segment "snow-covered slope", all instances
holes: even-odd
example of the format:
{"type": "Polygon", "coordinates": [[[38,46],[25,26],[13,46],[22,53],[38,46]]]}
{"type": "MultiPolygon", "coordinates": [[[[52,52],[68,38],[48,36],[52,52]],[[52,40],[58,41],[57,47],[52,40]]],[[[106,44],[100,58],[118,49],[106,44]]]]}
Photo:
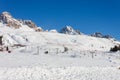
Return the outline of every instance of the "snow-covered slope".
{"type": "Polygon", "coordinates": [[[42,45],[47,46],[45,45],[49,46],[48,49],[50,48],[52,49],[60,47],[62,48],[66,47],[70,49],[68,50],[94,50],[109,51],[110,48],[117,44],[119,44],[119,42],[115,41],[114,40],[110,38],[111,39],[98,38],[85,35],[84,34],[80,35],[75,35],[81,33],[76,31],[78,30],[74,30],[71,26],[68,26],[62,29],[61,32],[66,34],[57,33],[54,29],[54,32],[53,30],[49,32],[37,32],[36,33],[35,28],[42,30],[43,29],[37,28],[37,27],[32,21],[28,20],[18,20],[14,18],[7,12],[3,12],[0,16],[0,34],[3,35],[3,43],[5,43],[5,45],[11,45],[11,46],[15,44],[30,45],[34,46],[35,45],[40,46],[42,45]],[[16,29],[16,25],[18,27],[19,24],[19,28],[16,29]],[[68,35],[70,34],[75,34],[73,35],[68,35]],[[54,45],[54,47],[51,46],[54,45]]]}
{"type": "MultiPolygon", "coordinates": [[[[8,53],[6,50],[0,51],[0,80],[119,80],[120,78],[120,52],[113,53],[109,52],[110,48],[116,45],[120,44],[120,42],[115,40],[111,38],[108,39],[104,38],[99,38],[86,35],[82,34],[83,35],[68,35],[71,34],[79,34],[75,30],[68,28],[67,34],[62,34],[57,32],[56,30],[52,30],[49,32],[36,32],[33,28],[34,24],[30,21],[21,22],[23,20],[16,20],[20,23],[21,27],[17,28],[17,29],[12,26],[8,26],[9,21],[7,18],[8,22],[2,21],[0,23],[0,36],[3,36],[3,45],[0,45],[0,48],[8,46],[11,53],[8,53]],[[20,46],[15,46],[15,45],[19,45],[20,46]]],[[[13,25],[16,24],[13,17],[12,19],[13,23],[11,23],[11,19],[9,25],[13,25]]],[[[9,19],[12,16],[8,16],[9,19]]],[[[66,29],[65,32],[66,33],[66,29]]]]}
{"type": "Polygon", "coordinates": [[[6,52],[2,53],[1,51],[0,54],[0,80],[119,80],[120,78],[120,72],[119,67],[120,63],[119,56],[120,52],[116,53],[99,52],[79,51],[81,52],[73,51],[68,53],[64,53],[64,54],[59,52],[57,55],[57,53],[53,54],[55,52],[53,52],[46,54],[41,51],[44,51],[40,49],[40,53],[38,54],[37,48],[34,48],[32,45],[31,47],[18,49],[9,54],[6,52]],[[93,56],[92,54],[93,52],[93,56]]]}
{"type": "MultiPolygon", "coordinates": [[[[71,50],[89,50],[93,51],[98,50],[105,51],[109,51],[111,47],[112,47],[117,44],[119,44],[119,42],[115,41],[112,39],[110,39],[98,38],[85,35],[67,35],[58,33],[44,32],[40,32],[28,31],[24,31],[26,32],[19,30],[13,30],[11,33],[11,30],[6,32],[4,32],[0,31],[3,32],[0,34],[3,34],[4,40],[5,42],[6,40],[10,43],[13,43],[10,45],[14,45],[15,44],[14,42],[16,42],[20,44],[26,45],[30,45],[34,46],[35,45],[40,46],[44,45],[47,48],[47,46],[51,46],[52,47],[48,47],[48,49],[51,48],[52,50],[53,46],[55,48],[62,47],[60,48],[68,47],[70,51],[71,50]],[[11,42],[12,40],[13,42],[11,42]]],[[[2,30],[2,28],[0,29],[1,30],[2,30]]],[[[5,31],[4,28],[3,30],[5,31]]]]}

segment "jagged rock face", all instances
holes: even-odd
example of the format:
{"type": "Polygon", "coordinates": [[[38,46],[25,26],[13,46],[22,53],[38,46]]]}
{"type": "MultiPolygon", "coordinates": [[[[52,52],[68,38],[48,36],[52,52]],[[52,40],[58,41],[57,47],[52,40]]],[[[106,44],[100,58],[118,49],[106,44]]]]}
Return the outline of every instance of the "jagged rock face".
{"type": "Polygon", "coordinates": [[[36,23],[34,23],[30,20],[23,20],[23,24],[27,25],[31,28],[35,28],[38,27],[34,24],[36,23]]]}
{"type": "Polygon", "coordinates": [[[34,23],[30,20],[20,20],[19,18],[19,20],[12,17],[10,13],[8,12],[3,12],[0,16],[0,22],[4,22],[2,23],[7,24],[5,25],[16,29],[17,29],[23,26],[23,25],[27,25],[28,27],[32,28],[36,31],[41,32],[39,31],[43,31],[42,28],[38,28],[35,23],[34,23]]]}
{"type": "Polygon", "coordinates": [[[74,30],[71,26],[67,26],[63,28],[60,32],[65,34],[76,35],[77,35],[81,34],[79,30],[74,30]]]}
{"type": "Polygon", "coordinates": [[[9,19],[13,17],[9,14],[11,13],[5,12],[3,12],[0,16],[0,20],[3,21],[5,22],[3,23],[7,23],[8,21],[8,17],[9,19]]]}
{"type": "Polygon", "coordinates": [[[95,33],[90,36],[102,38],[103,36],[101,33],[97,32],[95,33]]]}
{"type": "Polygon", "coordinates": [[[30,20],[23,20],[19,19],[19,21],[21,24],[26,25],[31,28],[32,28],[36,31],[38,32],[42,32],[44,30],[40,27],[37,27],[35,23],[30,20]]]}
{"type": "Polygon", "coordinates": [[[104,37],[103,35],[103,38],[107,38],[108,39],[113,38],[113,37],[109,35],[105,35],[104,37]]]}
{"type": "Polygon", "coordinates": [[[90,36],[101,38],[108,38],[106,39],[113,38],[109,35],[103,35],[102,33],[98,32],[95,33],[90,36]]]}
{"type": "Polygon", "coordinates": [[[38,28],[35,23],[30,20],[23,20],[23,22],[22,20],[23,24],[29,26],[29,27],[34,29],[35,31],[40,32],[44,30],[42,28],[38,28]]]}
{"type": "Polygon", "coordinates": [[[3,12],[0,16],[0,21],[1,21],[7,25],[7,26],[12,27],[17,29],[17,28],[21,27],[21,23],[17,20],[13,18],[10,14],[11,13],[5,12],[3,12]]]}
{"type": "Polygon", "coordinates": [[[42,32],[44,30],[40,27],[37,27],[35,23],[30,20],[23,20],[19,19],[19,21],[21,24],[26,25],[31,28],[32,28],[36,31],[38,32],[42,32]]]}

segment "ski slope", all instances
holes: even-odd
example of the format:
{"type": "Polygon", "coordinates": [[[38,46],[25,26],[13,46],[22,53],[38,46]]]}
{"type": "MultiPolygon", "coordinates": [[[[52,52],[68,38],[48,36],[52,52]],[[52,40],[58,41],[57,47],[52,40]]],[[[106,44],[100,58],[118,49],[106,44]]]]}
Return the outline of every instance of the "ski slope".
{"type": "Polygon", "coordinates": [[[116,45],[120,44],[120,42],[113,39],[109,39],[92,37],[87,35],[74,35],[62,34],[55,32],[36,32],[26,26],[21,27],[21,29],[13,29],[3,24],[0,24],[0,34],[3,35],[3,42],[5,46],[9,46],[9,48],[11,51],[11,53],[5,52],[7,51],[0,52],[0,80],[120,80],[120,52],[113,53],[109,52],[110,48],[116,45]],[[13,47],[14,44],[18,44],[25,45],[24,47],[13,47]],[[68,50],[69,51],[65,51],[65,46],[68,50]],[[47,51],[49,53],[44,53],[47,51]]]}
{"type": "Polygon", "coordinates": [[[36,52],[35,50],[30,52],[24,52],[24,48],[17,50],[10,54],[6,53],[8,52],[0,53],[0,80],[119,80],[120,78],[120,71],[119,67],[120,63],[120,52],[114,53],[113,54],[109,53],[98,52],[94,53],[94,57],[92,57],[91,52],[87,51],[87,52],[76,53],[68,53],[50,54],[52,53],[47,54],[41,53],[37,54],[34,52],[36,52]]]}
{"type": "Polygon", "coordinates": [[[115,41],[112,39],[97,38],[85,35],[67,35],[58,33],[42,32],[35,32],[31,31],[23,32],[17,32],[19,31],[10,33],[5,33],[3,34],[5,43],[7,39],[7,42],[9,42],[5,44],[16,44],[13,42],[17,42],[19,44],[30,45],[34,46],[38,45],[39,46],[44,45],[45,47],[45,45],[49,46],[49,45],[53,46],[52,45],[61,47],[65,46],[71,49],[76,50],[93,50],[91,51],[95,50],[104,51],[109,51],[111,47],[112,47],[117,44],[119,44],[119,42],[117,41],[115,41]]]}

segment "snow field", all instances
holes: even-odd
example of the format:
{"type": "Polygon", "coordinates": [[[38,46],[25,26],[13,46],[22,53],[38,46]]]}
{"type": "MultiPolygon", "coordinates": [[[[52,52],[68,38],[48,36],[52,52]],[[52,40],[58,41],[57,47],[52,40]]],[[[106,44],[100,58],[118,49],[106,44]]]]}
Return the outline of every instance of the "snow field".
{"type": "Polygon", "coordinates": [[[9,47],[12,52],[10,54],[6,51],[0,52],[0,80],[120,80],[120,70],[118,69],[120,66],[120,52],[113,53],[109,52],[110,48],[117,44],[120,44],[120,42],[116,41],[112,39],[97,38],[85,35],[69,35],[57,33],[49,32],[35,32],[31,29],[28,27],[24,25],[19,29],[13,29],[8,27],[7,28],[5,24],[0,23],[0,34],[3,35],[3,41],[5,45],[9,46],[9,47]],[[11,47],[15,44],[18,44],[25,45],[25,47],[11,47]],[[65,52],[65,47],[69,50],[65,52]],[[46,55],[45,52],[48,51],[46,55]]]}
{"type": "Polygon", "coordinates": [[[43,45],[48,46],[48,45],[55,46],[53,45],[58,46],[65,46],[71,49],[76,50],[88,50],[95,51],[93,50],[105,51],[109,51],[111,47],[112,47],[117,44],[119,44],[119,42],[117,41],[113,41],[112,39],[110,40],[111,39],[98,38],[92,37],[85,35],[67,35],[58,33],[42,32],[36,32],[30,31],[22,32],[18,31],[20,32],[13,31],[11,34],[11,32],[5,33],[3,34],[4,38],[4,43],[7,45],[19,44],[35,46],[37,45],[39,46],[43,45]]]}
{"type": "Polygon", "coordinates": [[[120,70],[115,67],[109,67],[105,68],[93,67],[90,68],[86,67],[72,67],[56,68],[46,68],[42,67],[44,68],[40,67],[21,67],[17,68],[0,68],[0,80],[119,80],[120,78],[120,70]]]}

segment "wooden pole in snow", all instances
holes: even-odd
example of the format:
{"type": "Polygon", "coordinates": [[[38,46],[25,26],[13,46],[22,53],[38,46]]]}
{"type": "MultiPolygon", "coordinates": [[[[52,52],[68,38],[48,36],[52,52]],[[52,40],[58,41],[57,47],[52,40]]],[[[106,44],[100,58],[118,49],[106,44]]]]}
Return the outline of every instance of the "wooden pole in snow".
{"type": "Polygon", "coordinates": [[[3,36],[0,36],[0,45],[4,44],[3,43],[2,40],[3,36]]]}

